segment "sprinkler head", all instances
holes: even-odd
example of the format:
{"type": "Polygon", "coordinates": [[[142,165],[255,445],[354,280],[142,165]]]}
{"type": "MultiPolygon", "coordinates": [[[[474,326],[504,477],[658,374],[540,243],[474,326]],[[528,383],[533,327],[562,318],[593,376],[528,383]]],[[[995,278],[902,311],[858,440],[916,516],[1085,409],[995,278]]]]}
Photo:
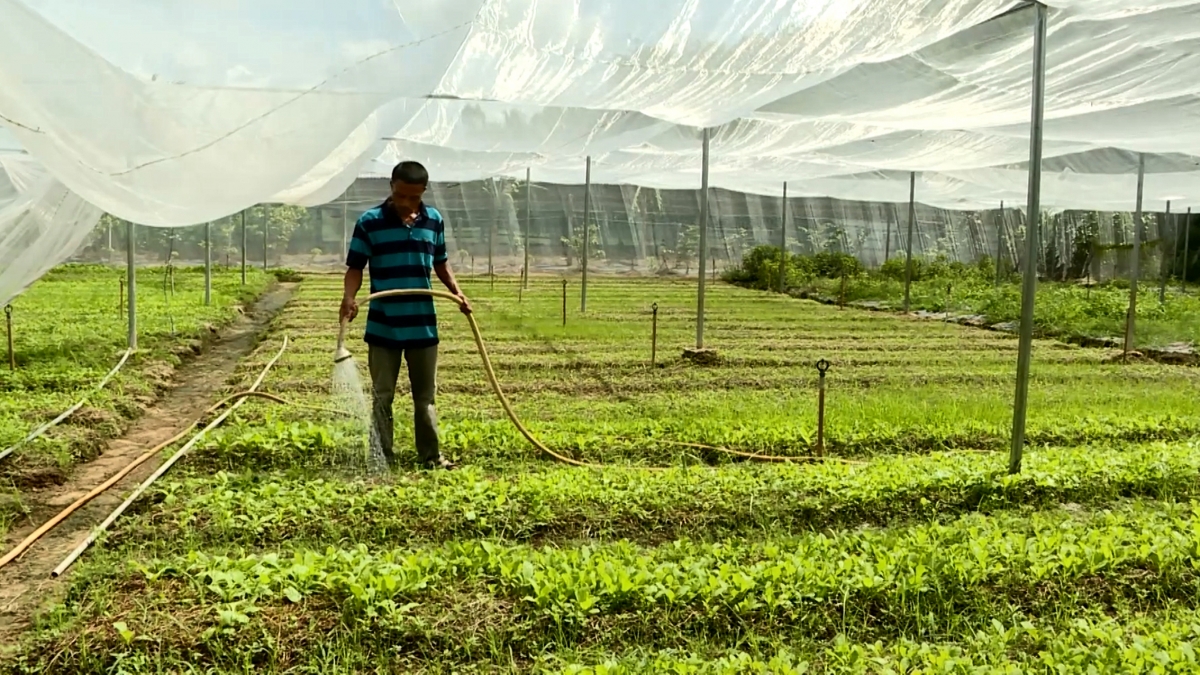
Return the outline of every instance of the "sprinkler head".
{"type": "Polygon", "coordinates": [[[343,362],[352,358],[352,355],[350,351],[342,345],[339,345],[335,351],[334,362],[336,364],[343,362]]]}

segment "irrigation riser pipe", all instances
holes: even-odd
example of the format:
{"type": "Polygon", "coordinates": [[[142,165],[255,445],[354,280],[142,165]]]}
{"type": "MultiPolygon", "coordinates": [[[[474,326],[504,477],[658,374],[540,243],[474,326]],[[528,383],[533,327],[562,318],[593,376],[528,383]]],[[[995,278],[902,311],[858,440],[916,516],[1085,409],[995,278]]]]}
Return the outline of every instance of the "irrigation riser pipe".
{"type": "Polygon", "coordinates": [[[824,456],[824,433],[825,411],[826,374],[831,365],[826,359],[822,359],[817,362],[816,366],[819,375],[818,392],[818,414],[816,448],[816,455],[820,457],[824,456]]]}

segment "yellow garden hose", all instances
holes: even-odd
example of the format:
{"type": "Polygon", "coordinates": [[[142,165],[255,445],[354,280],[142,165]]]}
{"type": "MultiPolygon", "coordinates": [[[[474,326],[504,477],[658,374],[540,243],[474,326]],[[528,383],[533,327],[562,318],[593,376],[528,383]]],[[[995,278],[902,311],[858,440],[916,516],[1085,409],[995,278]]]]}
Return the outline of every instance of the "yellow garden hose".
{"type": "MultiPolygon", "coordinates": [[[[599,466],[567,457],[553,451],[537,439],[523,424],[516,414],[499,384],[476,321],[472,313],[465,313],[466,317],[472,332],[477,350],[481,358],[487,379],[507,416],[523,437],[543,454],[557,461],[580,467],[600,468],[599,466]]],[[[376,299],[405,296],[428,296],[452,301],[461,308],[464,302],[461,298],[448,292],[430,289],[399,289],[376,292],[367,296],[366,302],[376,299]]],[[[335,355],[335,362],[349,358],[349,353],[344,344],[349,321],[344,318],[341,322],[335,355]]]]}
{"type": "MultiPolygon", "coordinates": [[[[523,424],[511,406],[497,379],[477,323],[472,313],[465,313],[472,332],[475,344],[481,359],[487,379],[508,418],[526,440],[540,452],[551,459],[574,466],[604,469],[603,465],[585,462],[562,455],[552,450],[535,437],[523,424]]],[[[812,457],[785,457],[743,452],[719,447],[688,443],[664,442],[664,443],[712,450],[755,461],[784,463],[789,462],[825,459],[812,457]]],[[[366,297],[365,302],[382,298],[408,296],[428,296],[452,301],[461,308],[464,302],[461,298],[448,292],[430,289],[398,289],[377,292],[366,297]]],[[[335,363],[348,359],[352,356],[344,344],[349,321],[342,319],[335,351],[335,363]]],[[[639,467],[635,468],[654,470],[665,470],[669,467],[639,467]]]]}

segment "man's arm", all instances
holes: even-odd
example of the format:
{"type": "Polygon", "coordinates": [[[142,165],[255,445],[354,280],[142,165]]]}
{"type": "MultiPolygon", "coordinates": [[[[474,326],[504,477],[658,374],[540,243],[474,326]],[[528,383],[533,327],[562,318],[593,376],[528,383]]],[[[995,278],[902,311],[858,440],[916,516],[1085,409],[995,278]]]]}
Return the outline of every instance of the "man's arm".
{"type": "Polygon", "coordinates": [[[435,262],[434,269],[437,276],[441,282],[447,289],[451,293],[459,298],[461,302],[461,310],[467,314],[471,313],[472,309],[469,302],[459,287],[453,272],[448,261],[435,262]]]}
{"type": "Polygon", "coordinates": [[[346,256],[347,270],[344,277],[344,290],[340,310],[340,320],[345,321],[352,321],[358,315],[358,308],[356,296],[362,285],[364,270],[368,265],[372,253],[370,239],[363,224],[367,214],[363,214],[356,223],[346,256]]]}
{"type": "Polygon", "coordinates": [[[341,303],[340,318],[344,321],[351,321],[357,316],[358,310],[358,306],[356,300],[356,296],[362,285],[363,277],[363,269],[348,268],[344,277],[344,289],[343,298],[341,303]]]}
{"type": "Polygon", "coordinates": [[[470,303],[462,292],[448,262],[448,253],[445,240],[444,223],[438,215],[434,246],[434,269],[439,279],[448,290],[460,300],[460,309],[465,314],[470,314],[472,310],[470,303]]]}

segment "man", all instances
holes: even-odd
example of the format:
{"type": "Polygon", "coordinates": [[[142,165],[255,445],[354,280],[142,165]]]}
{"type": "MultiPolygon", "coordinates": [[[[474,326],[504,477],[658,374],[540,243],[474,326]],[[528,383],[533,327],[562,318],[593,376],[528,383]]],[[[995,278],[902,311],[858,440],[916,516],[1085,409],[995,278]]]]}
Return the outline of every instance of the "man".
{"type": "MultiPolygon", "coordinates": [[[[361,287],[364,270],[369,264],[371,293],[396,289],[431,289],[431,272],[435,272],[442,284],[461,301],[464,314],[472,310],[460,289],[448,262],[441,214],[421,201],[430,179],[427,170],[417,162],[406,161],[393,168],[390,197],[380,206],[365,212],[357,221],[347,255],[347,269],[340,312],[342,320],[353,320],[358,312],[356,296],[361,287]]],[[[390,467],[397,465],[393,447],[393,402],[402,359],[406,361],[414,408],[414,436],[419,461],[427,468],[452,470],[455,466],[440,454],[435,408],[438,331],[433,299],[427,296],[408,296],[371,300],[364,339],[369,349],[368,361],[373,390],[372,443],[378,443],[390,467]]]]}

